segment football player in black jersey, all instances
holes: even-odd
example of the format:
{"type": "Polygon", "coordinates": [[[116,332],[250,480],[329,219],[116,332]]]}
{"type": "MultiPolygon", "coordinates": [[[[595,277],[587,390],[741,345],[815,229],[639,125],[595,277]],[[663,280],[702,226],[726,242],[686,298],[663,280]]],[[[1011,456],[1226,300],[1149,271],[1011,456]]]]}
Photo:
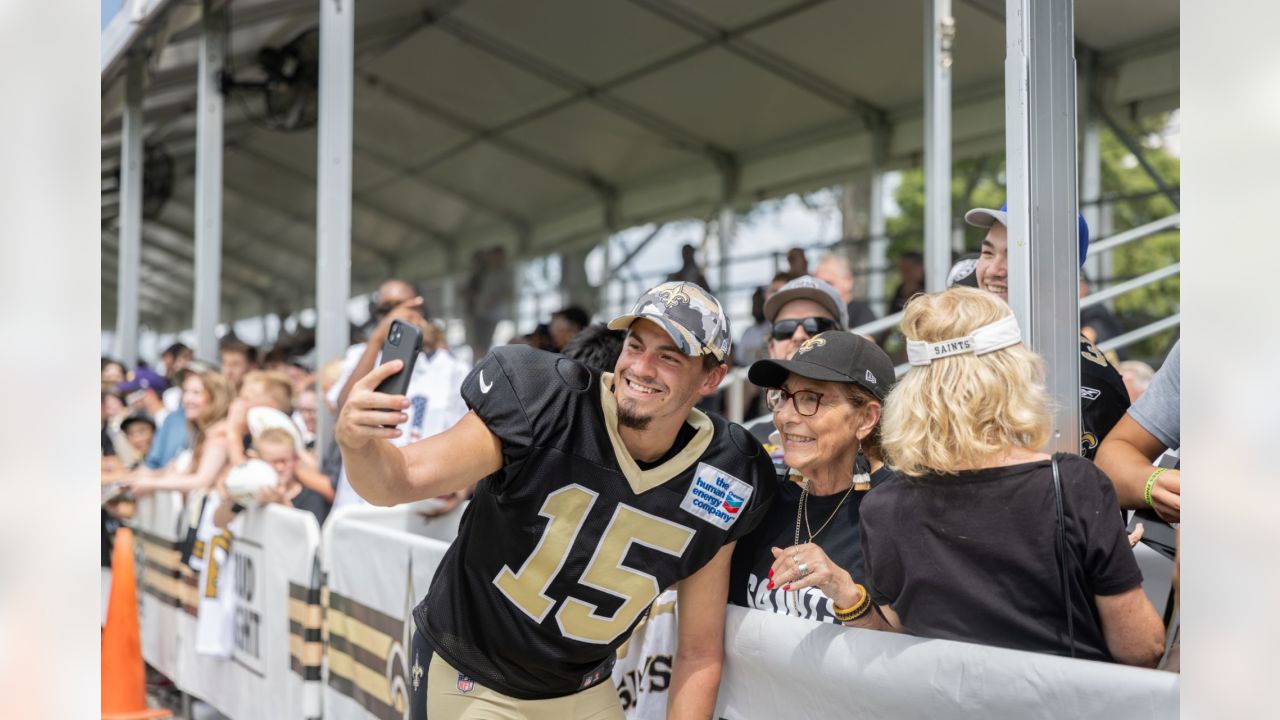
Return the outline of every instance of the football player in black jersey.
{"type": "MultiPolygon", "coordinates": [[[[1088,459],[1093,459],[1102,440],[1124,415],[1130,404],[1127,390],[1119,373],[1089,339],[1081,333],[1080,391],[1081,413],[1081,454],[1088,459]]],[[[966,213],[965,220],[969,225],[989,229],[982,242],[981,253],[972,274],[972,279],[957,277],[952,284],[968,284],[993,293],[1008,302],[1007,203],[998,210],[976,208],[966,213]]],[[[1088,249],[1088,228],[1082,216],[1078,218],[1079,262],[1083,265],[1088,249]]]]}
{"type": "Polygon", "coordinates": [[[356,385],[338,420],[336,435],[353,488],[373,504],[392,505],[448,493],[479,483],[454,542],[438,568],[428,594],[415,610],[413,717],[622,718],[618,697],[609,678],[615,654],[660,591],[679,583],[679,647],[671,681],[669,718],[709,718],[714,709],[723,657],[723,630],[730,559],[735,541],[758,524],[772,498],[775,483],[770,458],[744,429],[693,407],[716,389],[726,373],[731,334],[719,301],[693,282],[667,282],[645,293],[633,310],[608,325],[628,332],[614,373],[602,373],[564,357],[522,346],[499,347],[484,358],[463,383],[462,394],[471,411],[450,430],[399,449],[390,444],[408,401],[373,391],[379,382],[399,370],[398,360],[377,368],[356,385]]]}

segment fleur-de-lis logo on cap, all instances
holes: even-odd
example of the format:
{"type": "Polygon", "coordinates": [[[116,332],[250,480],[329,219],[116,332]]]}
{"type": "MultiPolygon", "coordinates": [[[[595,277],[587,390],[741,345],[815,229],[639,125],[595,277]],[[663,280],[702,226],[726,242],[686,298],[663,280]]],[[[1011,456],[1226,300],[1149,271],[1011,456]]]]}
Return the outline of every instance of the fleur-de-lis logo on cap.
{"type": "Polygon", "coordinates": [[[813,337],[806,341],[797,351],[797,355],[803,354],[815,348],[823,346],[826,344],[826,339],[819,337],[813,337]]]}
{"type": "Polygon", "coordinates": [[[657,291],[657,294],[663,299],[664,303],[667,307],[672,307],[682,302],[689,303],[691,299],[689,295],[683,291],[682,286],[676,286],[671,288],[657,291]]]}

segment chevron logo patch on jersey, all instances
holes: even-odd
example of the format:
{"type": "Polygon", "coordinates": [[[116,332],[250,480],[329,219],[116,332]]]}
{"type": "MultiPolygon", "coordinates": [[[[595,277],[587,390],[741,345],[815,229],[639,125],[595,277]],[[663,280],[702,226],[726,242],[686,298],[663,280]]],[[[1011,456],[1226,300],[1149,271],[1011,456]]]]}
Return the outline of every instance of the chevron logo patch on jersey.
{"type": "Polygon", "coordinates": [[[706,463],[699,463],[693,480],[680,507],[687,512],[723,530],[729,529],[740,515],[742,509],[750,498],[754,488],[750,485],[723,471],[706,463]]]}

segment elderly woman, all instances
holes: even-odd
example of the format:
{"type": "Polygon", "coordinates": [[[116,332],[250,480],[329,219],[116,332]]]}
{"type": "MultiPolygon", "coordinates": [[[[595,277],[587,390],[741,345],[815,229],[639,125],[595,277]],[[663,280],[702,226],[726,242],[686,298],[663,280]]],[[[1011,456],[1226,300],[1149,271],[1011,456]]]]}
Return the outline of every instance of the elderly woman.
{"type": "MultiPolygon", "coordinates": [[[[883,421],[883,448],[899,476],[870,493],[862,505],[861,529],[867,592],[891,627],[917,635],[1150,667],[1158,663],[1163,647],[1163,626],[1141,588],[1142,577],[1129,545],[1113,485],[1091,462],[1071,453],[1041,453],[1051,430],[1042,359],[1023,346],[1018,326],[1007,305],[988,293],[963,287],[915,298],[907,307],[902,324],[912,369],[892,390],[883,421]]],[[[880,618],[870,616],[859,624],[876,625],[880,618]]]]}
{"type": "Polygon", "coordinates": [[[881,461],[877,430],[883,402],[894,379],[894,365],[882,350],[866,339],[843,331],[827,331],[807,340],[789,360],[761,360],[750,366],[749,380],[763,388],[779,437],[774,441],[784,449],[785,470],[774,502],[759,527],[738,541],[732,560],[729,601],[737,605],[835,623],[858,617],[857,600],[864,594],[854,580],[863,576],[863,557],[858,534],[859,508],[866,491],[893,476],[881,461]]]}

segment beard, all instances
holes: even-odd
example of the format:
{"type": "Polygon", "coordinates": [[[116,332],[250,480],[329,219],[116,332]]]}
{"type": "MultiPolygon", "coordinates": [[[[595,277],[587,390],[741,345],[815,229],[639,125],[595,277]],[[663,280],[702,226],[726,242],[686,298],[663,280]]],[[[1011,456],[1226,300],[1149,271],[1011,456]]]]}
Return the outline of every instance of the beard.
{"type": "Polygon", "coordinates": [[[645,431],[652,420],[652,416],[641,415],[631,410],[627,405],[626,400],[617,404],[617,418],[620,426],[639,431],[645,431]]]}

